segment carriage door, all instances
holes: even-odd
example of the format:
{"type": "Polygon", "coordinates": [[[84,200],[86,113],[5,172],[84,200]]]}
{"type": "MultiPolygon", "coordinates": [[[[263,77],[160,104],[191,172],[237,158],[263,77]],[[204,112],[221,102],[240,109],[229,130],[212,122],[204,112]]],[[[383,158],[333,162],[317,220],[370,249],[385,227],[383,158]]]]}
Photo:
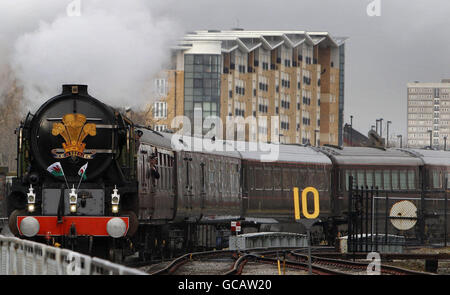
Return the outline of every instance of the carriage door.
{"type": "Polygon", "coordinates": [[[139,169],[139,187],[140,185],[139,200],[140,214],[139,218],[147,219],[152,215],[153,211],[153,204],[154,188],[147,174],[149,171],[147,170],[148,160],[149,153],[152,153],[151,149],[150,149],[145,146],[141,145],[140,148],[138,163],[139,169]]]}
{"type": "Polygon", "coordinates": [[[184,175],[181,176],[185,178],[183,196],[186,209],[191,210],[193,209],[193,177],[192,156],[190,153],[185,153],[183,158],[184,168],[184,175]]]}
{"type": "Polygon", "coordinates": [[[206,166],[205,162],[206,160],[204,156],[201,156],[200,159],[200,206],[201,212],[203,212],[205,208],[206,196],[206,166]]]}
{"type": "Polygon", "coordinates": [[[240,176],[241,178],[242,195],[241,210],[241,216],[245,216],[249,206],[249,198],[250,190],[252,190],[254,181],[253,176],[253,166],[247,165],[244,166],[244,163],[242,163],[240,176]]]}

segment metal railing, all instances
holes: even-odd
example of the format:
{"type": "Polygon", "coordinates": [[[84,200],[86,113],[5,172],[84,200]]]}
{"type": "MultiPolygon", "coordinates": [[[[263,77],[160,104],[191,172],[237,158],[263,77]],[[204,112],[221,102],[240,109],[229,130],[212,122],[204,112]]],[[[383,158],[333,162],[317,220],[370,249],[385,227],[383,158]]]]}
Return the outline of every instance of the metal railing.
{"type": "Polygon", "coordinates": [[[348,207],[348,247],[354,251],[368,251],[377,250],[379,246],[395,245],[414,246],[434,245],[447,247],[448,243],[448,230],[450,226],[448,218],[448,203],[447,190],[422,188],[415,191],[402,190],[390,191],[380,191],[378,187],[354,186],[353,176],[349,176],[348,207]],[[399,240],[396,236],[403,236],[403,240],[399,240]]]}
{"type": "Polygon", "coordinates": [[[67,249],[63,249],[13,237],[6,237],[0,234],[0,275],[146,275],[147,273],[102,259],[78,253],[67,249]]]}

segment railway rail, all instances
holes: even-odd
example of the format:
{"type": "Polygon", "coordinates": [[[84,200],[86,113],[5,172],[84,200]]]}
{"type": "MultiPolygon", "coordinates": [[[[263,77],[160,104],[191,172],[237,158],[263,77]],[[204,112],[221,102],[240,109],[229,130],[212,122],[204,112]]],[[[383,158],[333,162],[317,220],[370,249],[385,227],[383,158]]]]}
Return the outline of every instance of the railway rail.
{"type": "MultiPolygon", "coordinates": [[[[200,262],[205,262],[212,259],[224,258],[233,259],[229,269],[220,273],[220,275],[241,275],[248,262],[269,264],[279,266],[282,264],[284,268],[300,270],[308,272],[309,267],[308,260],[308,256],[301,252],[305,249],[274,249],[270,250],[264,249],[254,249],[245,251],[224,250],[187,253],[167,263],[158,270],[146,271],[152,275],[169,275],[174,274],[185,264],[193,261],[200,262]]],[[[370,262],[344,260],[344,259],[329,258],[319,256],[323,253],[329,253],[327,247],[318,247],[313,250],[312,261],[312,273],[316,275],[350,275],[367,274],[367,269],[370,262]]],[[[431,275],[431,273],[417,271],[388,265],[380,264],[380,274],[385,275],[431,275]]],[[[209,272],[205,266],[199,266],[199,271],[209,272]]]]}
{"type": "MultiPolygon", "coordinates": [[[[366,270],[369,264],[368,262],[362,262],[346,260],[343,259],[329,258],[317,256],[313,255],[311,258],[312,263],[318,265],[324,265],[334,267],[342,268],[353,271],[356,270],[366,270]]],[[[431,273],[416,271],[384,264],[380,264],[380,270],[381,274],[394,275],[432,275],[431,273]]],[[[290,256],[299,261],[308,261],[308,256],[304,254],[295,251],[291,251],[289,254],[290,256]]]]}

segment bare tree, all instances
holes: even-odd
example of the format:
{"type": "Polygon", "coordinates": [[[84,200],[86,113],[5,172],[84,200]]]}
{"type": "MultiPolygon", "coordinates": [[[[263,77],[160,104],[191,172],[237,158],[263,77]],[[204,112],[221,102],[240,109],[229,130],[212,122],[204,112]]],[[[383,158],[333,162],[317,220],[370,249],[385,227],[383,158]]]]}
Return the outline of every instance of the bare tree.
{"type": "Polygon", "coordinates": [[[23,117],[23,92],[21,88],[17,86],[16,82],[8,83],[7,88],[0,93],[0,132],[1,136],[0,143],[0,164],[3,166],[8,166],[9,171],[16,171],[17,143],[17,139],[15,132],[20,123],[20,121],[23,117]]]}

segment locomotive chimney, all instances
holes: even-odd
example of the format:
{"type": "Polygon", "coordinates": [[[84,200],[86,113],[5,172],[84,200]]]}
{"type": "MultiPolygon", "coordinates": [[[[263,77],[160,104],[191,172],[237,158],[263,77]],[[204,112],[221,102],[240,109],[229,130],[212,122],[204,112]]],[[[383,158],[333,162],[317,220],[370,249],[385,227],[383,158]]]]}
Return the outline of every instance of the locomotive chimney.
{"type": "Polygon", "coordinates": [[[87,89],[88,86],[86,85],[72,84],[64,84],[62,94],[81,94],[86,95],[88,94],[87,89]]]}

